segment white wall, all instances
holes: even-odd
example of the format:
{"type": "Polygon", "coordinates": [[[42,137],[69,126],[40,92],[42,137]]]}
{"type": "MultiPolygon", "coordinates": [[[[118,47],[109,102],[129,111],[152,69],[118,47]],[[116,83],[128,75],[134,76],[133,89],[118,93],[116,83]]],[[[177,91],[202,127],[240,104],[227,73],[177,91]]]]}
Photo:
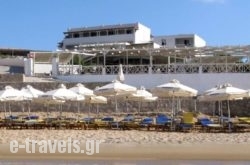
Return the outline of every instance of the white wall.
{"type": "Polygon", "coordinates": [[[194,38],[194,46],[197,47],[205,47],[206,45],[206,41],[202,39],[202,38],[197,35],[195,35],[194,38]]]}
{"type": "Polygon", "coordinates": [[[150,38],[151,34],[151,29],[139,23],[138,24],[138,30],[136,30],[135,34],[135,38],[134,42],[135,44],[142,43],[146,43],[151,41],[151,36],[150,38]]]}
{"type": "Polygon", "coordinates": [[[52,70],[52,64],[47,64],[39,63],[35,63],[34,68],[34,74],[38,73],[38,74],[42,73],[43,75],[43,73],[48,74],[50,74],[52,70]]]}

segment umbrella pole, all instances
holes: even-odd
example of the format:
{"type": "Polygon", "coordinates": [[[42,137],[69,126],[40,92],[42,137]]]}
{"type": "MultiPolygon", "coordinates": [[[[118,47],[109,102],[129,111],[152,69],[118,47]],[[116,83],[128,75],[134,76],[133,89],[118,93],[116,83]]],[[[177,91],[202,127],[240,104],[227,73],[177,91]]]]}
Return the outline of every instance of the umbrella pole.
{"type": "Polygon", "coordinates": [[[230,118],[231,118],[230,115],[231,117],[230,113],[230,109],[229,100],[227,100],[227,104],[228,112],[228,122],[229,132],[231,131],[231,127],[230,118]]]}
{"type": "Polygon", "coordinates": [[[27,105],[28,103],[28,115],[30,118],[30,102],[28,101],[27,105]]]}
{"type": "Polygon", "coordinates": [[[95,105],[97,106],[97,115],[99,115],[99,104],[95,105]]]}
{"type": "Polygon", "coordinates": [[[6,102],[4,102],[4,107],[5,115],[4,113],[5,117],[5,119],[7,115],[6,108],[6,102]]]}
{"type": "Polygon", "coordinates": [[[195,98],[194,100],[194,110],[196,114],[197,112],[197,102],[195,98]]]}
{"type": "Polygon", "coordinates": [[[9,115],[13,115],[12,114],[10,106],[10,102],[8,102],[9,114],[9,115]]]}
{"type": "Polygon", "coordinates": [[[117,113],[118,112],[117,99],[116,94],[115,96],[115,112],[117,113]]]}

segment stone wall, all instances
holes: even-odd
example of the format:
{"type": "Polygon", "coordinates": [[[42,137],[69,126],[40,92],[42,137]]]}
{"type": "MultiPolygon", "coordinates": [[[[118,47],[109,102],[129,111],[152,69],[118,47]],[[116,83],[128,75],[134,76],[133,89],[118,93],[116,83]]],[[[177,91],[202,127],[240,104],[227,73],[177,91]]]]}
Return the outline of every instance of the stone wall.
{"type": "Polygon", "coordinates": [[[1,83],[16,82],[23,82],[24,78],[24,75],[22,74],[0,74],[0,81],[1,83]]]}

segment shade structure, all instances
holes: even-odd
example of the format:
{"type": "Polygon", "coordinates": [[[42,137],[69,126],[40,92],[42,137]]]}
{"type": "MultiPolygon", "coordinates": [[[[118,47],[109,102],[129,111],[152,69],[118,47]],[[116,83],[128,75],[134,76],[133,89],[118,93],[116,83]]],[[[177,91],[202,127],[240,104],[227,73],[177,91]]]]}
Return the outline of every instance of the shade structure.
{"type": "Polygon", "coordinates": [[[120,64],[119,67],[119,71],[116,79],[121,82],[124,82],[125,81],[125,77],[124,77],[122,64],[120,64]]]}
{"type": "MultiPolygon", "coordinates": [[[[215,89],[210,92],[206,93],[203,95],[198,97],[199,100],[202,101],[227,101],[228,120],[229,121],[231,117],[230,113],[230,109],[229,100],[234,100],[241,99],[245,97],[248,97],[249,92],[246,90],[245,90],[238,88],[232,86],[231,84],[227,83],[220,86],[219,86],[215,89]]],[[[228,122],[229,124],[229,130],[231,129],[230,126],[230,122],[228,122]]]]}
{"type": "Polygon", "coordinates": [[[126,97],[128,99],[126,100],[135,101],[139,102],[139,111],[138,109],[139,113],[141,110],[141,106],[142,102],[151,102],[156,101],[158,97],[151,95],[153,94],[149,92],[143,87],[142,87],[134,93],[131,94],[126,97]]]}
{"type": "Polygon", "coordinates": [[[79,83],[74,86],[74,87],[68,89],[72,91],[73,91],[78,94],[81,95],[85,96],[86,97],[90,96],[94,96],[93,90],[90,89],[85,87],[83,84],[79,83]]]}
{"type": "Polygon", "coordinates": [[[102,96],[91,96],[85,99],[86,104],[87,103],[90,104],[107,104],[107,98],[102,96]]]}
{"type": "Polygon", "coordinates": [[[84,100],[84,97],[80,95],[79,95],[72,91],[66,88],[67,87],[63,84],[60,84],[59,88],[54,90],[52,90],[45,92],[42,96],[41,94],[39,98],[44,99],[58,101],[80,101],[84,100]]]}
{"type": "Polygon", "coordinates": [[[19,90],[14,88],[11,86],[5,86],[4,90],[1,90],[0,93],[0,101],[21,101],[30,99],[33,96],[29,95],[31,94],[25,93],[19,90]]]}
{"type": "Polygon", "coordinates": [[[110,83],[101,87],[97,87],[94,91],[94,94],[103,96],[107,96],[122,95],[128,95],[136,92],[137,88],[132,86],[119,82],[121,81],[115,80],[110,83]]]}
{"type": "Polygon", "coordinates": [[[86,98],[83,96],[79,95],[76,93],[66,88],[67,87],[63,84],[60,84],[58,89],[48,91],[43,94],[44,95],[39,96],[39,99],[45,101],[47,103],[57,103],[59,102],[61,106],[60,109],[60,116],[62,112],[62,103],[66,101],[82,101],[86,98]]]}
{"type": "MultiPolygon", "coordinates": [[[[92,104],[96,104],[97,106],[97,114],[99,110],[98,108],[98,104],[107,104],[107,98],[103,96],[89,96],[91,97],[87,97],[84,102],[88,104],[89,104],[89,112],[90,114],[90,105],[92,104]]],[[[89,114],[87,115],[89,116],[89,114]]]]}
{"type": "Polygon", "coordinates": [[[31,94],[29,95],[33,97],[31,98],[39,98],[37,97],[44,94],[44,92],[43,91],[36,89],[32,86],[31,85],[27,85],[26,87],[21,88],[21,91],[26,93],[31,94]]]}
{"type": "MultiPolygon", "coordinates": [[[[13,102],[18,101],[31,100],[32,98],[32,96],[30,94],[26,93],[14,88],[11,86],[5,86],[4,90],[1,90],[0,93],[0,101],[2,102],[13,102]]],[[[4,103],[5,107],[4,105],[5,115],[6,113],[6,107],[5,103],[4,103]]],[[[10,112],[11,114],[11,109],[10,112]]]]}
{"type": "Polygon", "coordinates": [[[175,98],[177,98],[177,109],[181,107],[180,100],[180,98],[185,98],[197,96],[198,91],[197,90],[182,84],[181,84],[178,80],[174,79],[167,83],[157,86],[150,91],[155,95],[159,97],[167,98],[171,98],[172,100],[172,118],[174,118],[176,111],[175,112],[175,108],[174,101],[175,103],[175,98]]]}
{"type": "Polygon", "coordinates": [[[211,92],[206,92],[202,95],[198,97],[198,100],[203,101],[216,101],[233,100],[242,99],[244,97],[248,97],[248,92],[249,91],[238,88],[232,86],[231,84],[227,83],[216,87],[209,90],[207,90],[211,92]]]}
{"type": "MultiPolygon", "coordinates": [[[[40,90],[36,89],[32,86],[31,85],[27,85],[26,87],[21,88],[21,91],[28,94],[30,99],[34,100],[40,96],[44,94],[44,92],[40,90]]],[[[28,112],[30,115],[30,105],[28,105],[28,112]]]]}
{"type": "Polygon", "coordinates": [[[115,80],[110,83],[101,87],[97,87],[94,91],[94,94],[104,96],[114,96],[115,98],[115,102],[116,106],[115,110],[117,113],[117,97],[120,96],[125,96],[136,92],[137,88],[132,86],[119,82],[121,81],[115,80]]]}
{"type": "Polygon", "coordinates": [[[151,90],[153,94],[154,94],[159,97],[190,97],[197,96],[198,91],[192,88],[182,84],[177,80],[175,79],[173,80],[172,80],[168,83],[157,86],[151,90]]]}

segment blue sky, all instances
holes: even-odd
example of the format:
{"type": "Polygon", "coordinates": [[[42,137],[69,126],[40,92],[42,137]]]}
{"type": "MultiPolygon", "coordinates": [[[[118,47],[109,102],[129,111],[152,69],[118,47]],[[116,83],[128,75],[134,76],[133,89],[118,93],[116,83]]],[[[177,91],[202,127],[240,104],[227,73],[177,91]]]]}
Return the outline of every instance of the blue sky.
{"type": "Polygon", "coordinates": [[[250,45],[250,0],[0,0],[0,17],[1,21],[0,28],[0,47],[23,48],[41,50],[56,50],[57,43],[63,39],[63,32],[70,27],[93,26],[139,22],[151,28],[152,35],[167,35],[189,33],[196,33],[205,39],[210,46],[235,45],[250,45]]]}

